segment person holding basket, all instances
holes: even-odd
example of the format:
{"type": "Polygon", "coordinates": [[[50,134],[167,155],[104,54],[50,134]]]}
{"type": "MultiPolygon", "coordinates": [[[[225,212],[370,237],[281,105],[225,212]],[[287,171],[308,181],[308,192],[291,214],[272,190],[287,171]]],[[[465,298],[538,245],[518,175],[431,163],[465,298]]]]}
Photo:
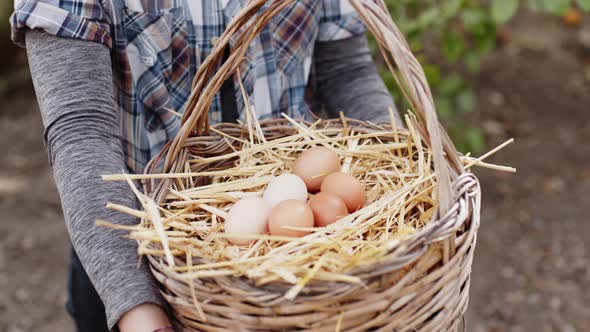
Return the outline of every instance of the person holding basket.
{"type": "MultiPolygon", "coordinates": [[[[123,182],[103,182],[99,175],[125,172],[141,173],[146,165],[179,130],[180,118],[191,92],[192,78],[230,21],[246,4],[248,0],[67,0],[15,0],[15,10],[11,18],[13,41],[26,48],[32,76],[45,129],[44,139],[62,202],[63,211],[72,246],[67,307],[75,322],[78,331],[173,331],[165,303],[144,259],[138,267],[137,246],[134,241],[122,239],[122,232],[94,226],[97,219],[113,220],[122,225],[135,225],[139,220],[105,208],[107,201],[129,206],[137,206],[134,195],[123,182]]],[[[364,26],[347,0],[296,0],[267,24],[250,46],[241,67],[241,77],[226,81],[210,106],[210,123],[239,121],[244,115],[244,103],[240,89],[241,84],[260,119],[279,117],[283,112],[296,119],[310,119],[315,113],[337,118],[341,112],[348,117],[377,123],[390,121],[389,109],[394,109],[393,101],[378,73],[371,57],[364,26]]],[[[401,121],[396,113],[396,121],[401,127],[401,121]]]]}

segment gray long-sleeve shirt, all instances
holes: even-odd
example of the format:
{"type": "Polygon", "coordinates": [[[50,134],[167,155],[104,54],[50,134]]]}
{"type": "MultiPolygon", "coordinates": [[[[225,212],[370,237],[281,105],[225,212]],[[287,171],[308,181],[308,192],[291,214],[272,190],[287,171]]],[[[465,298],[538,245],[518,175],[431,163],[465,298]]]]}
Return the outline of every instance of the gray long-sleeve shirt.
{"type": "Polygon", "coordinates": [[[104,208],[109,201],[132,207],[137,206],[136,200],[125,182],[104,182],[99,175],[123,172],[126,168],[122,144],[118,134],[119,122],[115,109],[109,49],[102,45],[79,40],[58,38],[45,33],[30,31],[26,35],[27,51],[31,72],[45,128],[45,140],[57,187],[60,195],[67,228],[73,245],[88,275],[104,303],[109,327],[112,328],[123,314],[133,307],[143,303],[164,304],[145,262],[138,268],[137,246],[134,241],[123,239],[124,233],[110,229],[95,227],[94,220],[104,219],[127,225],[137,224],[137,220],[129,216],[104,208]]]}
{"type": "MultiPolygon", "coordinates": [[[[133,217],[105,209],[108,201],[133,207],[138,203],[124,182],[101,182],[100,174],[120,173],[126,169],[119,133],[119,123],[114,101],[111,62],[108,48],[102,45],[73,39],[61,39],[40,31],[29,31],[26,36],[27,51],[33,80],[45,128],[45,140],[56,183],[61,197],[64,215],[72,243],[82,263],[105,306],[109,327],[112,328],[123,314],[133,307],[143,303],[164,304],[145,262],[137,269],[137,244],[123,238],[123,232],[95,227],[95,219],[105,219],[128,225],[136,223],[133,217]]],[[[390,120],[387,110],[393,103],[371,60],[365,37],[361,36],[341,41],[317,43],[314,57],[317,80],[318,97],[332,115],[342,110],[349,117],[378,122],[390,120]]],[[[235,103],[223,103],[223,112],[235,114],[235,103]]]]}

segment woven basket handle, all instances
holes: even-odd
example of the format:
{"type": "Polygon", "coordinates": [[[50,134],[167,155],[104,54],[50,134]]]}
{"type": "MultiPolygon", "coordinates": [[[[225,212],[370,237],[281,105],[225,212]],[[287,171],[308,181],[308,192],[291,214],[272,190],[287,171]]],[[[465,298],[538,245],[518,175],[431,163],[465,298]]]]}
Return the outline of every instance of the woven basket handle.
{"type": "MultiPolygon", "coordinates": [[[[377,41],[381,51],[405,96],[413,107],[418,119],[413,124],[430,146],[439,187],[439,213],[443,213],[449,208],[452,199],[451,182],[464,170],[452,142],[438,121],[431,92],[422,67],[412,53],[404,37],[392,20],[383,0],[349,0],[377,41]],[[393,63],[398,68],[399,74],[394,70],[393,63]]],[[[209,134],[208,111],[215,94],[219,91],[224,81],[232,76],[238,68],[252,40],[274,16],[294,0],[251,0],[233,19],[217,41],[211,53],[200,67],[193,81],[191,94],[185,111],[182,118],[182,125],[180,131],[168,147],[164,168],[167,172],[177,157],[185,141],[191,133],[198,135],[209,134]],[[229,46],[230,38],[235,35],[236,39],[229,56],[216,72],[217,67],[223,58],[225,48],[229,46]]]]}
{"type": "Polygon", "coordinates": [[[450,206],[453,198],[451,187],[452,182],[457,176],[465,171],[454,146],[442,125],[439,123],[432,95],[423,68],[413,54],[404,36],[392,20],[384,0],[350,0],[360,17],[376,39],[383,55],[400,88],[412,106],[419,120],[413,124],[420,132],[431,148],[438,186],[439,200],[439,213],[445,213],[450,206]],[[393,67],[392,62],[396,65],[399,71],[399,76],[393,67]]]}

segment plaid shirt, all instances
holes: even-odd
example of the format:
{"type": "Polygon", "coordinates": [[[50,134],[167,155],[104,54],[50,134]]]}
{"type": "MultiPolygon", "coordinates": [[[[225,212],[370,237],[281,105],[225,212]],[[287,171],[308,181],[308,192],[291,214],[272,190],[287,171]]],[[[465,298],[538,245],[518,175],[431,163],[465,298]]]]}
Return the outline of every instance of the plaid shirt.
{"type": "MultiPolygon", "coordinates": [[[[212,49],[212,40],[221,34],[234,15],[246,4],[247,0],[15,0],[15,11],[11,18],[13,41],[23,46],[26,29],[42,29],[56,36],[87,40],[104,44],[112,50],[116,106],[120,111],[123,143],[130,170],[141,173],[146,164],[177,132],[180,126],[179,118],[165,109],[170,108],[182,113],[190,93],[192,80],[199,66],[212,49]]],[[[304,99],[310,76],[314,42],[341,39],[364,33],[365,27],[355,14],[348,0],[297,0],[272,20],[252,42],[241,70],[243,85],[260,119],[275,117],[284,112],[295,118],[307,117],[309,108],[304,99]]],[[[210,107],[210,119],[212,123],[221,122],[221,105],[219,93],[210,107]]],[[[238,110],[241,115],[244,107],[238,84],[234,84],[238,110]]]]}

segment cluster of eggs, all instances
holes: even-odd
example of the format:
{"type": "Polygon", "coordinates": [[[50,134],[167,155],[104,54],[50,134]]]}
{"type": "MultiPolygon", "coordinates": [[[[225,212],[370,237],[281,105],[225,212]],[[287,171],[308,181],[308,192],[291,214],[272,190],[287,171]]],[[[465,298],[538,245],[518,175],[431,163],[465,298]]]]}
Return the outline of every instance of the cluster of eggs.
{"type": "MultiPolygon", "coordinates": [[[[364,185],[351,175],[341,172],[341,164],[337,153],[329,148],[320,146],[304,151],[295,161],[292,168],[293,174],[284,174],[274,178],[270,181],[262,196],[253,196],[244,198],[236,202],[231,208],[225,220],[225,233],[232,235],[257,235],[269,233],[276,236],[300,237],[310,233],[306,229],[317,227],[324,227],[361,208],[365,203],[365,190],[364,185]]],[[[229,236],[229,241],[238,245],[244,245],[252,242],[254,238],[229,236]]]]}

